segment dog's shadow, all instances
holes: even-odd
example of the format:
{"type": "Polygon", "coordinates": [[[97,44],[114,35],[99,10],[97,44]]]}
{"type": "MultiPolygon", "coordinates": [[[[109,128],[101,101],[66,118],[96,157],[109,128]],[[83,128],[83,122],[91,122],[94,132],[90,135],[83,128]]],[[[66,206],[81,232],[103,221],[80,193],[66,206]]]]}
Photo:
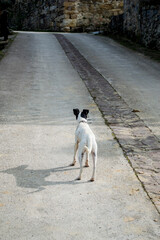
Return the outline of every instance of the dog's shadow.
{"type": "Polygon", "coordinates": [[[15,177],[17,186],[23,188],[31,188],[35,189],[34,193],[35,192],[41,191],[45,189],[45,186],[49,186],[64,184],[79,184],[83,182],[73,180],[69,181],[47,181],[44,179],[48,177],[53,173],[58,172],[69,171],[79,169],[77,168],[73,168],[69,166],[42,170],[37,170],[27,169],[28,165],[22,165],[15,168],[11,168],[0,172],[0,173],[4,173],[13,175],[15,177]]]}

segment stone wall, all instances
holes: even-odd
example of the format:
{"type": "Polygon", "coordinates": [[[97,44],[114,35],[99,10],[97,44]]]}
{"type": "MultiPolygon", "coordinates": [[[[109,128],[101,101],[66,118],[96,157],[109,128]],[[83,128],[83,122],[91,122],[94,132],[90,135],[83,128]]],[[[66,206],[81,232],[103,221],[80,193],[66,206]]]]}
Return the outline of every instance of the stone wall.
{"type": "Polygon", "coordinates": [[[147,46],[152,48],[157,47],[160,51],[160,1],[151,1],[150,0],[151,4],[147,4],[147,2],[141,6],[141,14],[140,12],[141,18],[141,31],[143,43],[147,46]]]}
{"type": "Polygon", "coordinates": [[[17,29],[26,30],[41,30],[64,31],[85,31],[104,30],[107,26],[110,20],[110,16],[117,15],[123,12],[123,0],[42,0],[17,0],[15,6],[14,10],[15,14],[12,21],[12,25],[17,29]]]}
{"type": "Polygon", "coordinates": [[[124,33],[129,37],[134,38],[132,39],[137,39],[142,42],[145,46],[153,48],[157,48],[160,49],[160,1],[158,0],[124,0],[124,23],[123,27],[124,29],[124,33]]]}
{"type": "Polygon", "coordinates": [[[118,15],[122,13],[123,11],[123,1],[121,0],[80,0],[76,1],[72,0],[67,0],[69,1],[65,1],[64,6],[65,20],[64,20],[62,29],[66,31],[86,31],[105,30],[108,25],[110,21],[110,17],[114,15],[118,15]]]}
{"type": "Polygon", "coordinates": [[[55,28],[56,28],[56,21],[59,16],[59,15],[63,15],[63,0],[16,0],[16,3],[14,7],[14,15],[12,20],[12,24],[13,28],[20,30],[51,30],[55,28]]]}
{"type": "Polygon", "coordinates": [[[124,30],[128,35],[133,36],[137,35],[137,37],[140,33],[140,7],[139,0],[124,0],[124,21],[123,26],[124,30]]]}

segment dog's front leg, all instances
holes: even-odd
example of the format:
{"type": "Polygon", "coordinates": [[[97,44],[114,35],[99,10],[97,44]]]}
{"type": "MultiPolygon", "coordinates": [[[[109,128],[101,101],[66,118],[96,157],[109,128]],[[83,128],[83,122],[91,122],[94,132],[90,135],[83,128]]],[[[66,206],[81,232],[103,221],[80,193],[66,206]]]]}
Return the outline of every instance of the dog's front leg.
{"type": "Polygon", "coordinates": [[[78,142],[76,142],[74,146],[74,152],[73,161],[71,165],[69,166],[74,166],[76,162],[76,155],[78,148],[78,142]]]}

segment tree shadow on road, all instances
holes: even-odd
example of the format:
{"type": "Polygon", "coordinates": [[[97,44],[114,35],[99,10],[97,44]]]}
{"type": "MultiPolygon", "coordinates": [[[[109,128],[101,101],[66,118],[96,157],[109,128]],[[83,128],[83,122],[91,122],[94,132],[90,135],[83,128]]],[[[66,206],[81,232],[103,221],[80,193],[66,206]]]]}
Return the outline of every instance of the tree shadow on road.
{"type": "Polygon", "coordinates": [[[15,168],[11,168],[3,171],[0,171],[0,173],[4,173],[13,175],[15,177],[17,186],[23,188],[30,188],[37,189],[33,192],[38,192],[44,190],[46,185],[47,186],[60,185],[67,184],[71,184],[75,185],[76,184],[80,184],[84,182],[74,181],[76,180],[66,181],[46,181],[45,178],[50,176],[52,173],[61,172],[71,171],[79,169],[80,168],[72,168],[69,166],[67,166],[55,168],[41,170],[37,170],[27,169],[28,165],[22,165],[15,168]]]}

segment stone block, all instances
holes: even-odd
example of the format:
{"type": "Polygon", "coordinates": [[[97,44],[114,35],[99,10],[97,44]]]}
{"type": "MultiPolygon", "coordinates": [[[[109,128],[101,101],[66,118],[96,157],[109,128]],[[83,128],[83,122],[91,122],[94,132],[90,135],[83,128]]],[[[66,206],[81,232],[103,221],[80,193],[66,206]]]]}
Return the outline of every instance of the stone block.
{"type": "Polygon", "coordinates": [[[71,7],[75,6],[75,2],[71,2],[65,1],[63,5],[65,7],[71,7]]]}
{"type": "Polygon", "coordinates": [[[76,25],[77,20],[75,19],[64,19],[63,22],[63,26],[68,27],[75,27],[76,25]]]}
{"type": "Polygon", "coordinates": [[[100,11],[105,10],[109,10],[113,9],[113,5],[111,4],[102,4],[104,5],[100,5],[99,8],[102,10],[100,11]]]}
{"type": "Polygon", "coordinates": [[[70,13],[70,18],[73,19],[77,19],[78,18],[78,14],[73,14],[75,13],[71,14],[70,13]]]}

